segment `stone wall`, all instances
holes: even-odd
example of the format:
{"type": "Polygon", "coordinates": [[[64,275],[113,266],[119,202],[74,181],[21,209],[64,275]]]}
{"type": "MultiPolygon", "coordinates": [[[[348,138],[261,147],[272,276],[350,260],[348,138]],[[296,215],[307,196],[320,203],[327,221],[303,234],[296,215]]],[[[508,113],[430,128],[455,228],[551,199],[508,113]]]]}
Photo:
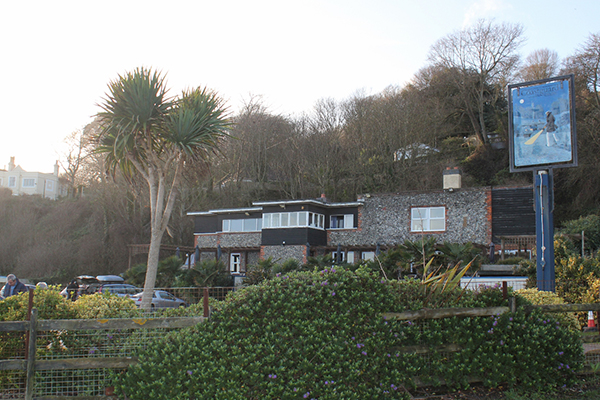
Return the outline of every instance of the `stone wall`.
{"type": "Polygon", "coordinates": [[[276,263],[281,263],[291,258],[298,260],[299,262],[303,262],[303,259],[306,252],[306,246],[302,245],[287,245],[283,246],[264,246],[262,253],[262,258],[265,259],[272,257],[276,263]]]}
{"type": "Polygon", "coordinates": [[[470,188],[451,191],[415,192],[370,195],[364,198],[364,205],[359,208],[359,229],[338,231],[332,230],[328,232],[328,242],[331,247],[338,244],[345,246],[370,245],[374,246],[378,243],[385,245],[394,245],[403,242],[408,239],[413,241],[421,239],[421,233],[410,232],[411,214],[411,207],[446,206],[446,231],[439,233],[425,233],[426,237],[434,236],[439,243],[446,241],[457,243],[470,242],[487,245],[491,239],[491,193],[489,188],[470,188]]]}
{"type": "Polygon", "coordinates": [[[250,233],[228,233],[206,234],[197,235],[196,245],[202,248],[216,248],[219,243],[223,248],[238,247],[260,247],[261,243],[261,232],[252,232],[250,233]]]}

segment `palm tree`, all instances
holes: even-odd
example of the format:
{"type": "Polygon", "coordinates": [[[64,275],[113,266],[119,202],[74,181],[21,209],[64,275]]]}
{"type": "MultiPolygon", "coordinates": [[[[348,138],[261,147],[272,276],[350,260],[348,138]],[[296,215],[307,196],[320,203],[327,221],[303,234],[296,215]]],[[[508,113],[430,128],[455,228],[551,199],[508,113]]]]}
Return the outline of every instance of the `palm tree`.
{"type": "Polygon", "coordinates": [[[141,308],[149,309],[155,284],[162,238],[170,219],[177,193],[178,184],[187,161],[200,158],[216,150],[220,139],[227,135],[231,126],[227,109],[216,93],[205,88],[184,91],[180,97],[168,97],[165,79],[160,73],[144,68],[139,68],[109,83],[109,89],[101,106],[103,111],[99,113],[102,128],[98,137],[99,145],[97,151],[104,155],[108,173],[114,175],[119,171],[130,180],[139,175],[147,182],[150,196],[151,234],[147,271],[141,308]]]}

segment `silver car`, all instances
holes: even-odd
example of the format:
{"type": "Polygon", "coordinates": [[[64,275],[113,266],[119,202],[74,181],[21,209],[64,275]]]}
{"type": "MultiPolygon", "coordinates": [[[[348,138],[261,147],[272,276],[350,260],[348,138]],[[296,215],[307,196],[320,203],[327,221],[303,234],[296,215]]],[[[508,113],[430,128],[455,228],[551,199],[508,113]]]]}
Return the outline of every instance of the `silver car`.
{"type": "MultiPolygon", "coordinates": [[[[166,291],[162,290],[154,290],[151,306],[153,308],[169,308],[186,307],[187,303],[183,300],[176,297],[170,293],[166,291]]],[[[141,305],[143,293],[139,293],[131,297],[139,308],[141,305]]]]}

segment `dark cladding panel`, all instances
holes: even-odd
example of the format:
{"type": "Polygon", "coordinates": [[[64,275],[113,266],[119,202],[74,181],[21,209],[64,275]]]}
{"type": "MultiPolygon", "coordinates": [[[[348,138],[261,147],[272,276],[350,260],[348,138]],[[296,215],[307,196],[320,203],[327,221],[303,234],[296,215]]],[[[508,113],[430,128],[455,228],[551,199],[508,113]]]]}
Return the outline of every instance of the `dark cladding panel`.
{"type": "Polygon", "coordinates": [[[219,223],[218,217],[215,215],[209,215],[205,216],[195,216],[195,224],[194,233],[213,233],[217,232],[221,230],[219,223]]]}
{"type": "Polygon", "coordinates": [[[286,228],[282,229],[262,229],[262,245],[266,246],[283,245],[283,241],[287,245],[304,245],[308,242],[313,246],[322,246],[327,244],[327,237],[325,231],[311,228],[286,228]]]}
{"type": "Polygon", "coordinates": [[[527,188],[492,189],[492,234],[495,240],[502,236],[509,236],[532,235],[536,235],[534,201],[534,195],[532,186],[527,188]]]}

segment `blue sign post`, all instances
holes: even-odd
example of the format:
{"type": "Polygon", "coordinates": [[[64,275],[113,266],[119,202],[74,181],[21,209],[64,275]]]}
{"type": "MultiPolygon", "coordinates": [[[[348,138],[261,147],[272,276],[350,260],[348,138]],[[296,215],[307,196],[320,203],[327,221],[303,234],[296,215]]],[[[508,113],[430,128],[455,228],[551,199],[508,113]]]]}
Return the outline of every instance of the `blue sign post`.
{"type": "Polygon", "coordinates": [[[537,245],[537,286],[539,291],[555,291],[554,239],[553,212],[553,176],[552,171],[540,170],[535,173],[534,179],[535,181],[535,201],[537,245]]]}
{"type": "Polygon", "coordinates": [[[530,170],[534,172],[534,190],[536,217],[537,261],[537,286],[540,291],[555,291],[553,200],[553,168],[577,167],[577,146],[575,122],[574,75],[569,75],[512,85],[509,85],[509,132],[510,172],[530,170]]]}

